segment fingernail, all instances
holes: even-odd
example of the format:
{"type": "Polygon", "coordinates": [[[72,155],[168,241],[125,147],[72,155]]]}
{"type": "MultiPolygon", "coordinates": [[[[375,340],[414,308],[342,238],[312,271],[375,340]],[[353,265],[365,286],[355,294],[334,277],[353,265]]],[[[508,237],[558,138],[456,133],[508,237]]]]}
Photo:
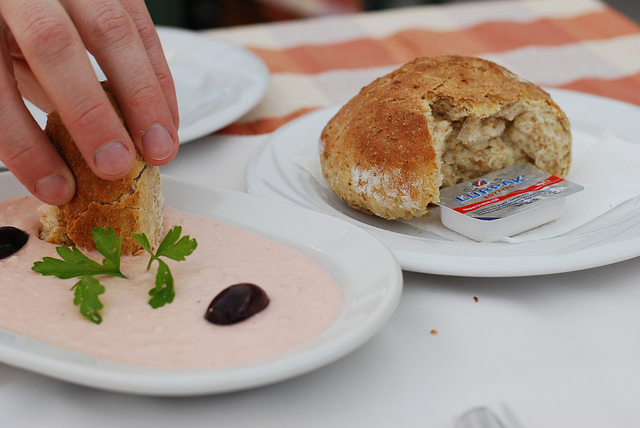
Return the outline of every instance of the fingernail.
{"type": "Polygon", "coordinates": [[[174,142],[168,130],[164,126],[157,124],[150,127],[142,136],[142,148],[145,156],[151,159],[159,161],[166,159],[173,153],[174,147],[174,142]]]}
{"type": "Polygon", "coordinates": [[[105,144],[99,148],[95,154],[94,159],[96,169],[106,175],[118,175],[127,170],[131,162],[132,155],[122,142],[114,141],[105,144]]]}
{"type": "Polygon", "coordinates": [[[71,190],[67,179],[60,175],[51,175],[38,180],[35,185],[35,192],[40,199],[51,204],[58,204],[67,202],[72,195],[69,195],[71,190]]]}

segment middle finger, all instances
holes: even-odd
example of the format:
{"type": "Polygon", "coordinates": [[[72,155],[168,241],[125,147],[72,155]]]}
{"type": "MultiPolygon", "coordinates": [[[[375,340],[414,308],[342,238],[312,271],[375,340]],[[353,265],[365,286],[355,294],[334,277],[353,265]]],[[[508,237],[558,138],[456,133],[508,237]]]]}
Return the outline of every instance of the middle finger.
{"type": "Polygon", "coordinates": [[[163,91],[137,27],[130,15],[118,0],[62,0],[76,26],[87,48],[95,57],[111,84],[119,102],[133,140],[146,160],[155,164],[164,164],[174,157],[178,147],[177,128],[163,91]]]}

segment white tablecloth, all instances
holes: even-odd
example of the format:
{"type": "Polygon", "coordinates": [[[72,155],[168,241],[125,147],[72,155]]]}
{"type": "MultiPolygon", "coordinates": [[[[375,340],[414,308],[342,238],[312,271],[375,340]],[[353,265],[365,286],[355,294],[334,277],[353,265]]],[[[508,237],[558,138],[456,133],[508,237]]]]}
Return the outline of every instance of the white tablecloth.
{"type": "MultiPolygon", "coordinates": [[[[504,417],[503,405],[516,415],[523,428],[545,427],[625,427],[637,425],[640,420],[640,310],[640,258],[621,263],[567,274],[512,278],[461,278],[405,272],[405,286],[400,304],[389,323],[371,341],[343,359],[311,373],[267,387],[228,394],[186,398],[155,398],[106,392],[65,383],[0,364],[0,427],[202,427],[206,426],[295,427],[452,427],[459,414],[474,406],[489,406],[504,417]]],[[[268,134],[240,135],[233,132],[223,132],[183,145],[175,162],[161,169],[163,173],[240,191],[245,191],[243,164],[268,134]]],[[[639,82],[632,58],[625,62],[627,68],[597,84],[583,77],[572,80],[546,74],[549,80],[561,86],[582,85],[581,89],[633,88],[639,82]],[[615,84],[622,73],[633,81],[615,84]]],[[[619,16],[595,1],[564,1],[558,11],[560,25],[582,13],[600,13],[619,20],[619,16]]],[[[599,50],[599,55],[608,55],[614,64],[625,55],[638,59],[637,50],[624,50],[621,46],[631,46],[629,36],[612,35],[612,40],[594,42],[587,34],[588,46],[616,46],[621,50],[599,50]]],[[[465,28],[491,25],[492,16],[478,16],[479,4],[457,5],[456,16],[469,18],[465,28]]],[[[229,39],[266,42],[270,40],[250,35],[261,34],[265,27],[258,26],[218,33],[229,39]]],[[[263,120],[270,96],[240,124],[263,120]]],[[[527,47],[500,54],[518,65],[517,56],[536,45],[535,39],[527,47]]],[[[513,20],[525,24],[532,20],[525,14],[517,20],[518,6],[511,6],[513,20]]],[[[424,23],[439,28],[451,23],[434,18],[424,23]]],[[[454,9],[429,8],[432,18],[454,9]]],[[[542,79],[546,68],[539,66],[529,71],[542,79]]],[[[529,1],[528,8],[537,3],[550,9],[550,1],[529,1]]],[[[592,21],[585,18],[584,31],[588,33],[592,21]]],[[[292,78],[288,71],[274,80],[292,78]]],[[[384,14],[370,17],[384,22],[384,14]]],[[[389,24],[377,29],[392,32],[389,24]]],[[[282,26],[281,35],[293,28],[282,26]]],[[[621,89],[618,98],[624,98],[626,91],[621,89]]],[[[302,104],[290,111],[305,109],[302,104]]]]}

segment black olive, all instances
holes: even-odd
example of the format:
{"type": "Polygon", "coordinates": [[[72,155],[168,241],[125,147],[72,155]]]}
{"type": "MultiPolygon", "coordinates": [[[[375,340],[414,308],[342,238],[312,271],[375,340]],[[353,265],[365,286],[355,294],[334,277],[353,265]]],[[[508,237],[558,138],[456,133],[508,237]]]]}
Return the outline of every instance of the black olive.
{"type": "Polygon", "coordinates": [[[25,232],[17,228],[10,226],[0,227],[0,259],[3,259],[12,255],[21,249],[26,243],[28,241],[29,235],[25,232]]]}
{"type": "Polygon", "coordinates": [[[255,284],[247,283],[241,283],[230,286],[223,290],[213,299],[206,312],[205,317],[208,321],[218,325],[227,325],[236,323],[245,320],[266,308],[270,301],[269,297],[264,290],[255,284]]]}

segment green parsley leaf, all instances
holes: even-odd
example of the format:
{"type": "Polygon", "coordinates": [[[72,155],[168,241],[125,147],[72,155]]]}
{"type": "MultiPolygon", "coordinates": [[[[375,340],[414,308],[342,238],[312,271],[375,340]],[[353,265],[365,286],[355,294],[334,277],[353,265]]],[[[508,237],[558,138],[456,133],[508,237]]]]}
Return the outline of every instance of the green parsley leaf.
{"type": "Polygon", "coordinates": [[[92,233],[98,252],[105,257],[100,264],[84,254],[76,247],[59,246],[56,250],[61,259],[49,257],[44,257],[42,261],[36,261],[31,269],[45,276],[55,276],[61,279],[80,277],[80,281],[71,288],[75,291],[74,305],[79,305],[81,314],[92,322],[98,324],[103,320],[99,312],[103,307],[98,296],[105,292],[105,287],[93,276],[100,275],[108,275],[125,278],[120,269],[121,249],[121,239],[117,239],[113,229],[93,228],[92,233]]]}
{"type": "Polygon", "coordinates": [[[152,250],[147,237],[145,234],[137,234],[135,233],[132,235],[135,241],[140,245],[148,252],[153,254],[152,250]]]}
{"type": "Polygon", "coordinates": [[[175,293],[174,280],[168,265],[158,258],[158,269],[156,277],[155,287],[149,291],[149,295],[153,297],[148,302],[153,309],[172,303],[173,299],[174,301],[175,293]]]}
{"type": "Polygon", "coordinates": [[[133,234],[134,239],[151,255],[147,268],[149,270],[154,260],[158,260],[158,271],[156,275],[155,287],[148,292],[152,297],[149,301],[149,305],[155,308],[163,306],[172,302],[175,296],[174,280],[168,265],[159,258],[164,257],[177,261],[182,261],[196,249],[197,245],[197,241],[186,235],[181,238],[182,226],[175,226],[166,235],[158,247],[156,253],[153,252],[145,235],[137,234],[133,234]]]}
{"type": "Polygon", "coordinates": [[[81,314],[88,319],[96,324],[101,324],[102,318],[99,312],[103,307],[103,305],[99,299],[99,295],[105,293],[105,288],[96,278],[86,275],[88,276],[82,276],[79,282],[74,285],[70,290],[74,290],[74,304],[79,305],[81,314]]]}
{"type": "Polygon", "coordinates": [[[97,251],[105,257],[102,263],[105,266],[109,266],[119,271],[120,270],[121,250],[122,239],[116,237],[115,231],[110,227],[106,230],[100,227],[96,227],[92,229],[93,239],[96,244],[97,251]]]}
{"type": "Polygon", "coordinates": [[[77,277],[105,274],[124,278],[125,276],[121,273],[120,268],[121,239],[115,239],[115,232],[109,227],[109,233],[100,228],[93,228],[93,235],[99,252],[105,257],[101,264],[91,259],[80,251],[77,247],[60,246],[55,249],[62,259],[62,260],[49,257],[44,257],[42,261],[35,262],[32,270],[43,275],[52,275],[62,279],[67,279],[77,277]]]}
{"type": "Polygon", "coordinates": [[[170,230],[161,243],[156,254],[156,257],[164,256],[176,261],[182,261],[195,250],[197,246],[197,242],[195,239],[191,239],[188,235],[178,239],[182,231],[181,226],[176,226],[170,230]]]}

